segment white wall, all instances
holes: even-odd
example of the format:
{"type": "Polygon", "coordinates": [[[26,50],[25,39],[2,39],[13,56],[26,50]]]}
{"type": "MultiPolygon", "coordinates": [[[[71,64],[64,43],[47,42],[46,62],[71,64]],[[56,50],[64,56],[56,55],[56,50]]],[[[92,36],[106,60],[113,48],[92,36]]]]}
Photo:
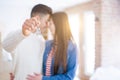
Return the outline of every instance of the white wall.
{"type": "Polygon", "coordinates": [[[0,26],[0,30],[2,28],[3,31],[1,32],[5,33],[1,35],[4,35],[1,37],[5,37],[3,36],[5,35],[11,31],[11,30],[15,30],[19,28],[21,28],[22,24],[26,18],[29,18],[31,8],[27,7],[26,8],[23,6],[24,7],[20,6],[9,5],[5,5],[1,7],[0,8],[1,11],[0,16],[0,20],[2,25],[0,26]]]}
{"type": "Polygon", "coordinates": [[[118,0],[102,0],[102,66],[108,66],[112,65],[119,68],[120,70],[120,7],[119,9],[120,1],[118,0]]]}

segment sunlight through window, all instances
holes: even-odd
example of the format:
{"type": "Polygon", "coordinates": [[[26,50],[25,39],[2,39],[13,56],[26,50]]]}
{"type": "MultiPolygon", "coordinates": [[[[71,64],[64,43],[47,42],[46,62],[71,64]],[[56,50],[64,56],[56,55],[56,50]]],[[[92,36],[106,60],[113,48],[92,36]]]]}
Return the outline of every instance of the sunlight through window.
{"type": "Polygon", "coordinates": [[[93,12],[91,11],[87,11],[89,12],[85,12],[84,15],[84,48],[85,62],[85,74],[90,75],[94,72],[95,58],[95,16],[93,12]]]}
{"type": "Polygon", "coordinates": [[[73,37],[78,47],[79,47],[79,36],[80,22],[80,18],[79,14],[70,14],[69,17],[70,26],[73,37]]]}
{"type": "MultiPolygon", "coordinates": [[[[73,37],[78,47],[78,51],[81,51],[79,50],[81,48],[79,47],[79,38],[81,37],[79,36],[79,31],[81,31],[79,30],[80,29],[80,17],[79,14],[70,14],[70,15],[68,15],[69,16],[70,28],[71,28],[71,32],[72,32],[73,37]]],[[[77,72],[76,72],[76,75],[74,80],[79,80],[79,77],[78,76],[79,76],[79,64],[77,68],[77,72]]],[[[79,52],[78,52],[79,53],[79,52]]],[[[78,58],[79,58],[79,57],[78,58]]]]}

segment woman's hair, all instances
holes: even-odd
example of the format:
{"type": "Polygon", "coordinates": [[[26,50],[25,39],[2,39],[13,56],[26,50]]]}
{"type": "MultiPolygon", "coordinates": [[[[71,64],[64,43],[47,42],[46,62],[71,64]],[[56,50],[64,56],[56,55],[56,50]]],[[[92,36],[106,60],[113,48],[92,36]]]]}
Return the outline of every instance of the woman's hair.
{"type": "Polygon", "coordinates": [[[67,72],[66,71],[67,61],[67,54],[68,44],[71,39],[72,39],[72,35],[70,29],[69,22],[68,21],[68,17],[66,13],[64,12],[57,12],[53,14],[52,17],[55,27],[54,43],[55,47],[55,56],[54,54],[55,59],[54,62],[55,60],[54,65],[54,74],[57,74],[59,67],[59,66],[63,66],[62,67],[64,71],[63,73],[67,72]]]}

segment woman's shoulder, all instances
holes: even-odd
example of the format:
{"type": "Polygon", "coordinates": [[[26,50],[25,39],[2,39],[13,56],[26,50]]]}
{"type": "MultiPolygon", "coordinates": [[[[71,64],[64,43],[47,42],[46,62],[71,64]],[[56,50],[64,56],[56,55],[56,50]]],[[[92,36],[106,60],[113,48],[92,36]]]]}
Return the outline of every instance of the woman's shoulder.
{"type": "Polygon", "coordinates": [[[75,42],[73,41],[69,41],[68,46],[68,50],[72,50],[77,48],[77,46],[75,42]]]}
{"type": "Polygon", "coordinates": [[[46,47],[48,47],[52,45],[53,41],[54,40],[46,40],[46,47]]]}

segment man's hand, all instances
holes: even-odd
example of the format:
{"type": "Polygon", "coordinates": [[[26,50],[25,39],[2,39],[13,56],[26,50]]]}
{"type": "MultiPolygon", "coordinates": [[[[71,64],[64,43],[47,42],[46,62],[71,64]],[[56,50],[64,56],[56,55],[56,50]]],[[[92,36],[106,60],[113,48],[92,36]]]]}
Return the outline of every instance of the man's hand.
{"type": "Polygon", "coordinates": [[[28,75],[26,79],[29,80],[42,80],[42,75],[40,74],[34,73],[34,75],[28,75]]]}
{"type": "Polygon", "coordinates": [[[22,27],[22,31],[24,36],[29,36],[31,34],[29,33],[34,33],[36,31],[37,27],[40,23],[40,22],[37,17],[32,17],[34,18],[27,19],[24,23],[22,27]]]}
{"type": "Polygon", "coordinates": [[[10,80],[14,80],[14,76],[13,73],[10,73],[10,80]]]}

